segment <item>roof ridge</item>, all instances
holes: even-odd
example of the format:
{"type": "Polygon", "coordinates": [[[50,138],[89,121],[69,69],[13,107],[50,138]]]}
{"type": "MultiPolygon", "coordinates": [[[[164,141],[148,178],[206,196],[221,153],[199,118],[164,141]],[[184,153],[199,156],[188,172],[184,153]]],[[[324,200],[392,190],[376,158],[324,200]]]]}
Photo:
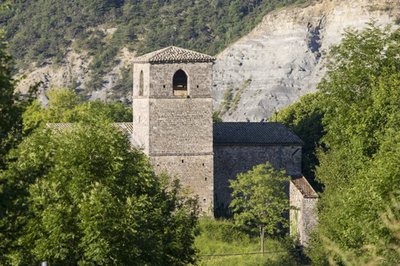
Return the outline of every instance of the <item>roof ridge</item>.
{"type": "Polygon", "coordinates": [[[210,56],[199,52],[183,48],[175,46],[169,46],[159,50],[148,53],[138,57],[134,59],[133,63],[178,63],[199,62],[211,62],[215,61],[215,57],[210,56]]]}

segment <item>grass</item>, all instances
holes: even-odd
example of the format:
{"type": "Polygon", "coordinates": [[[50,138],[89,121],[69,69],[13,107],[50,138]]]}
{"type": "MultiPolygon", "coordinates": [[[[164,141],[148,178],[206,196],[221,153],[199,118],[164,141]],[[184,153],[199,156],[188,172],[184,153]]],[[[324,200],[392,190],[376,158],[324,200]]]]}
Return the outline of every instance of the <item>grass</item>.
{"type": "Polygon", "coordinates": [[[265,253],[263,257],[261,254],[254,254],[234,255],[232,254],[255,253],[260,252],[259,237],[250,237],[238,228],[232,222],[225,220],[214,220],[202,218],[199,223],[199,228],[200,232],[195,241],[195,245],[198,250],[198,265],[203,266],[209,266],[216,265],[220,266],[241,265],[297,265],[287,249],[287,247],[282,241],[269,238],[265,239],[265,253]]]}

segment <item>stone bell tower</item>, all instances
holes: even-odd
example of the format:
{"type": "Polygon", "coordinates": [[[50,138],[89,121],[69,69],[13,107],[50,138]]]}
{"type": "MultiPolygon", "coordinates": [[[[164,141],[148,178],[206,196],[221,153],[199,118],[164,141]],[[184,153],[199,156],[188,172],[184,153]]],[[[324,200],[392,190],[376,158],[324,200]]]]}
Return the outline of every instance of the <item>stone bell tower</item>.
{"type": "Polygon", "coordinates": [[[202,212],[212,215],[213,209],[213,135],[211,90],[212,80],[212,65],[215,58],[207,55],[172,46],[136,58],[134,62],[133,78],[134,82],[133,93],[133,139],[137,146],[143,150],[149,157],[157,173],[166,172],[169,176],[180,178],[182,186],[188,188],[192,194],[198,195],[202,212]]]}

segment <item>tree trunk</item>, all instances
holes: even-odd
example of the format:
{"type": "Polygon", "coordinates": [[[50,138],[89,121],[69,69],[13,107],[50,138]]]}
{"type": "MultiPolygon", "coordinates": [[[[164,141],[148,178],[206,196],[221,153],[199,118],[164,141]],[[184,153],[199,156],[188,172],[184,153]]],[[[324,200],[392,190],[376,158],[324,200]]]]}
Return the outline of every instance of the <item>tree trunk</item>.
{"type": "Polygon", "coordinates": [[[260,225],[260,237],[261,253],[263,257],[264,255],[264,240],[265,230],[263,225],[260,225]]]}

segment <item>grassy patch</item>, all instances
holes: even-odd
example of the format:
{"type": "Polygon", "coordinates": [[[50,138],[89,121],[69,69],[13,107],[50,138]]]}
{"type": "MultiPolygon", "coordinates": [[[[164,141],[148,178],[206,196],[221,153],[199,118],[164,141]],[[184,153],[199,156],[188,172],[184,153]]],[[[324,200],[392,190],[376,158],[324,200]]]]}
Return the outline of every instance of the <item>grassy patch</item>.
{"type": "Polygon", "coordinates": [[[261,254],[243,254],[246,253],[256,253],[260,251],[259,238],[249,236],[238,228],[230,221],[222,220],[201,219],[199,225],[200,234],[196,237],[195,245],[198,250],[198,257],[199,255],[198,265],[206,266],[216,265],[220,266],[241,265],[297,265],[283,241],[272,239],[265,239],[265,253],[263,257],[261,254]]]}

